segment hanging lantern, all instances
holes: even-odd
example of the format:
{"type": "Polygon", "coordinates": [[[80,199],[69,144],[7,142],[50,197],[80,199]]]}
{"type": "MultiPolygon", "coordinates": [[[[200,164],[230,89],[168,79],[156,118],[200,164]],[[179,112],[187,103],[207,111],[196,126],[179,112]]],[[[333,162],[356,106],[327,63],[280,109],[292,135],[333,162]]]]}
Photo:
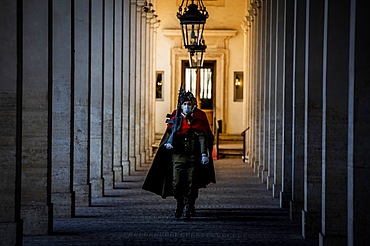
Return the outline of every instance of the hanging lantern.
{"type": "Polygon", "coordinates": [[[203,0],[198,0],[196,5],[193,0],[191,2],[188,6],[188,0],[186,0],[186,4],[184,5],[185,0],[183,0],[176,17],[180,20],[180,22],[184,46],[189,52],[189,60],[190,66],[194,65],[195,67],[199,67],[197,64],[203,65],[203,56],[206,46],[203,37],[204,26],[208,17],[208,13],[202,1],[203,0]]]}
{"type": "Polygon", "coordinates": [[[189,57],[189,66],[192,68],[199,68],[203,67],[204,58],[204,54],[206,46],[203,41],[203,44],[197,47],[193,47],[188,49],[189,57]]]}

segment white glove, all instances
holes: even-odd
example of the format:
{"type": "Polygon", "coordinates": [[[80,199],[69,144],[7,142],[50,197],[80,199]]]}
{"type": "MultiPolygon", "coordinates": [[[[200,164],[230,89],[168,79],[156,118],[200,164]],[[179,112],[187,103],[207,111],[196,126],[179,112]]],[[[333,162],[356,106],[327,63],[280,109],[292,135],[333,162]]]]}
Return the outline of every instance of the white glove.
{"type": "Polygon", "coordinates": [[[202,156],[201,162],[204,166],[205,165],[209,163],[209,160],[208,156],[202,156]]]}
{"type": "Polygon", "coordinates": [[[173,148],[172,144],[168,143],[167,143],[163,145],[167,148],[165,149],[172,149],[173,148]]]}

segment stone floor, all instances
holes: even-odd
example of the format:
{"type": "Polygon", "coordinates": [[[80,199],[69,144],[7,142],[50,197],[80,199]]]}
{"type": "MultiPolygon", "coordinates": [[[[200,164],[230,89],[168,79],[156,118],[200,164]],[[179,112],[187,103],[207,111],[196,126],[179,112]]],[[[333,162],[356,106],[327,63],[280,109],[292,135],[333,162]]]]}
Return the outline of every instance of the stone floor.
{"type": "Polygon", "coordinates": [[[288,210],[279,208],[279,199],[272,199],[271,191],[266,190],[266,185],[261,183],[250,167],[239,159],[223,159],[215,161],[217,184],[211,184],[205,189],[201,189],[196,205],[198,215],[189,221],[182,219],[176,220],[173,215],[175,200],[171,197],[164,199],[156,195],[140,189],[148,166],[144,166],[142,171],[138,171],[135,175],[125,178],[124,182],[118,184],[118,188],[106,191],[106,197],[95,199],[93,207],[78,207],[76,211],[76,218],[62,219],[54,219],[54,234],[46,236],[24,236],[24,245],[64,245],[205,245],[276,245],[287,246],[294,245],[305,246],[318,245],[318,239],[307,240],[301,237],[301,224],[289,221],[288,210]]]}

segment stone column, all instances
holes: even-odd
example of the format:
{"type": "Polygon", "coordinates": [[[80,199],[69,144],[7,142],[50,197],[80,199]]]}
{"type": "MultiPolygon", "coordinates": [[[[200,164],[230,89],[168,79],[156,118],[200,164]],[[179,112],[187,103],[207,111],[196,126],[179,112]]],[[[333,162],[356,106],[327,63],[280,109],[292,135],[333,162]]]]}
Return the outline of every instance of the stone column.
{"type": "MultiPolygon", "coordinates": [[[[245,75],[246,75],[244,79],[243,96],[244,100],[243,101],[243,127],[244,129],[250,126],[248,121],[249,117],[248,112],[248,102],[247,98],[249,97],[249,86],[248,88],[249,81],[249,77],[247,76],[249,73],[249,54],[248,50],[249,40],[248,24],[247,18],[242,24],[241,26],[243,31],[243,50],[245,51],[243,55],[243,70],[245,75]]],[[[246,162],[250,160],[248,160],[249,150],[248,141],[249,131],[247,131],[245,136],[243,140],[246,147],[243,154],[244,160],[246,162]]]]}
{"type": "Polygon", "coordinates": [[[294,30],[293,53],[293,96],[292,128],[293,128],[292,137],[292,199],[290,203],[290,219],[296,221],[301,220],[302,215],[301,215],[303,207],[303,196],[304,192],[303,188],[304,150],[303,146],[304,130],[304,83],[305,61],[305,38],[306,16],[306,1],[295,0],[294,13],[294,30]]]}
{"type": "Polygon", "coordinates": [[[103,129],[102,142],[102,155],[103,167],[104,189],[108,188],[109,189],[113,188],[113,97],[114,97],[113,93],[114,57],[114,52],[113,47],[114,39],[113,32],[114,26],[113,13],[114,9],[113,0],[105,0],[103,3],[103,51],[103,98],[102,102],[103,110],[103,116],[102,125],[103,129]]]}
{"type": "Polygon", "coordinates": [[[73,175],[73,188],[76,206],[87,206],[89,202],[89,172],[88,168],[89,154],[88,148],[89,132],[88,111],[89,113],[89,95],[90,91],[89,86],[90,71],[89,64],[90,51],[89,32],[89,20],[90,10],[89,8],[90,0],[80,0],[78,1],[74,1],[74,46],[75,50],[74,55],[74,116],[73,124],[74,134],[73,175]]]}
{"type": "Polygon", "coordinates": [[[265,55],[266,46],[264,41],[266,36],[265,31],[265,16],[266,14],[264,10],[265,1],[261,1],[261,5],[259,6],[258,23],[259,34],[258,41],[260,45],[259,46],[259,93],[258,91],[259,96],[258,109],[259,125],[258,142],[260,150],[259,151],[258,160],[257,177],[261,178],[262,176],[263,165],[264,159],[263,159],[265,151],[264,142],[264,134],[265,136],[264,127],[264,117],[263,113],[265,96],[264,92],[265,76],[265,67],[264,65],[266,60],[265,55]]]}
{"type": "Polygon", "coordinates": [[[135,33],[136,37],[135,54],[135,71],[134,75],[135,75],[134,81],[135,85],[135,93],[130,95],[135,97],[134,109],[135,115],[135,136],[134,140],[135,150],[135,160],[136,158],[135,170],[138,170],[141,165],[142,138],[141,137],[143,132],[142,129],[142,123],[143,115],[141,115],[142,111],[142,95],[141,97],[142,89],[142,74],[141,72],[143,68],[141,63],[142,59],[142,54],[141,52],[143,39],[142,41],[142,8],[144,5],[144,0],[136,0],[136,29],[135,33]]]}
{"type": "Polygon", "coordinates": [[[22,127],[22,140],[22,194],[21,203],[22,209],[21,216],[24,222],[23,233],[28,235],[33,234],[46,234],[52,230],[52,212],[50,175],[51,171],[51,110],[50,106],[51,100],[51,55],[52,28],[51,17],[52,8],[51,2],[46,0],[42,1],[30,0],[23,2],[23,84],[22,127]]]}
{"type": "Polygon", "coordinates": [[[348,82],[349,75],[348,71],[349,65],[349,35],[350,7],[350,0],[344,1],[325,0],[324,24],[324,52],[323,101],[323,142],[322,149],[323,153],[322,158],[322,217],[321,230],[319,238],[320,245],[347,245],[347,234],[348,206],[347,202],[348,162],[348,82]]]}
{"type": "Polygon", "coordinates": [[[131,125],[130,118],[130,87],[130,72],[133,65],[130,61],[131,57],[130,55],[131,35],[130,25],[131,11],[130,9],[131,5],[131,0],[125,0],[121,3],[123,3],[122,23],[123,27],[123,31],[122,35],[123,39],[122,56],[122,137],[122,171],[123,175],[130,175],[130,167],[133,165],[130,165],[130,145],[130,139],[132,136],[129,130],[131,125]]]}
{"type": "Polygon", "coordinates": [[[52,24],[53,28],[52,47],[52,76],[53,80],[52,93],[52,202],[54,205],[54,216],[59,217],[71,217],[71,212],[72,198],[71,187],[73,183],[73,177],[71,173],[72,168],[71,141],[72,143],[71,125],[73,112],[72,89],[72,47],[72,35],[71,30],[72,24],[71,5],[69,0],[54,1],[52,8],[53,21],[52,24]]]}
{"type": "Polygon", "coordinates": [[[114,64],[113,93],[114,97],[113,106],[113,161],[114,183],[122,181],[123,177],[122,160],[122,106],[122,85],[123,81],[122,79],[123,61],[122,57],[123,43],[123,32],[123,1],[114,1],[114,27],[113,31],[114,36],[113,49],[114,64]]]}
{"type": "Polygon", "coordinates": [[[369,166],[370,154],[368,144],[370,137],[369,127],[370,117],[370,111],[368,105],[370,105],[370,87],[368,81],[370,77],[370,72],[367,61],[370,53],[369,44],[370,40],[367,30],[370,30],[370,22],[367,21],[369,16],[368,9],[366,2],[356,1],[351,1],[350,31],[349,76],[349,128],[348,169],[348,245],[350,246],[361,245],[370,241],[370,235],[365,228],[369,228],[370,220],[370,195],[368,186],[370,173],[370,164],[369,166]]]}
{"type": "Polygon", "coordinates": [[[22,1],[6,0],[0,2],[0,26],[1,32],[0,37],[2,45],[0,47],[0,115],[0,140],[1,144],[0,157],[0,211],[8,211],[0,213],[0,233],[1,243],[5,245],[22,245],[22,221],[20,217],[21,205],[21,150],[21,135],[22,113],[22,14],[22,4],[18,5],[22,1]]]}
{"type": "Polygon", "coordinates": [[[145,94],[144,98],[146,98],[145,103],[145,120],[144,124],[145,134],[144,139],[145,159],[145,163],[150,160],[151,149],[150,151],[151,144],[150,133],[152,126],[150,123],[150,114],[152,110],[151,107],[151,100],[152,94],[151,85],[154,81],[152,77],[152,66],[150,56],[151,58],[152,50],[151,44],[152,42],[151,31],[152,33],[151,25],[151,21],[153,17],[153,13],[148,13],[146,20],[146,41],[145,50],[146,48],[145,57],[145,64],[146,62],[145,71],[145,91],[144,89],[145,94]]]}
{"type": "Polygon", "coordinates": [[[248,141],[249,149],[248,159],[251,169],[254,165],[254,149],[255,151],[254,138],[255,131],[254,122],[254,99],[255,77],[254,78],[255,73],[254,67],[255,63],[254,61],[255,55],[255,38],[256,38],[254,34],[255,30],[255,23],[253,9],[249,9],[250,13],[249,15],[250,19],[250,23],[248,31],[249,39],[249,81],[248,102],[249,118],[248,123],[249,121],[249,132],[248,136],[249,142],[248,141]]]}
{"type": "Polygon", "coordinates": [[[323,25],[324,3],[321,1],[313,1],[307,0],[308,6],[306,10],[307,21],[306,30],[306,61],[307,61],[305,73],[305,104],[304,135],[304,207],[302,213],[302,235],[306,238],[317,238],[320,231],[321,204],[322,144],[322,100],[323,96],[322,91],[322,86],[323,66],[322,62],[323,52],[323,25]]]}
{"type": "MultiPolygon", "coordinates": [[[[276,62],[277,54],[277,31],[276,27],[277,19],[276,21],[277,13],[277,1],[271,1],[269,8],[271,19],[269,30],[269,35],[270,53],[269,58],[270,56],[269,68],[270,72],[269,74],[268,81],[269,99],[268,97],[269,105],[268,125],[269,131],[268,147],[269,155],[269,162],[267,184],[267,189],[272,190],[274,182],[275,169],[276,153],[276,132],[275,125],[276,117],[275,119],[276,101],[275,103],[276,93],[275,89],[276,85],[276,79],[277,67],[276,62]]],[[[274,194],[271,195],[274,197],[274,194]]]]}
{"type": "Polygon", "coordinates": [[[255,124],[254,120],[255,98],[254,93],[255,95],[255,61],[254,63],[255,55],[255,23],[253,9],[249,9],[250,13],[249,17],[250,17],[249,40],[250,44],[249,45],[250,54],[249,69],[249,93],[248,97],[249,109],[249,143],[250,147],[249,156],[249,163],[252,170],[254,166],[255,145],[254,141],[255,135],[255,124]]]}
{"type": "Polygon", "coordinates": [[[254,105],[255,109],[255,125],[256,127],[255,132],[255,136],[254,140],[255,142],[256,150],[254,154],[254,172],[258,175],[260,168],[260,160],[261,144],[260,139],[261,119],[260,114],[261,114],[260,110],[261,96],[261,58],[262,60],[261,53],[261,24],[262,15],[261,10],[261,3],[256,1],[255,10],[257,14],[255,17],[255,26],[256,30],[255,34],[256,46],[255,51],[256,55],[255,66],[255,101],[254,105]]]}
{"type": "Polygon", "coordinates": [[[128,134],[129,144],[128,142],[129,150],[130,173],[136,171],[136,164],[141,160],[137,158],[138,145],[137,147],[138,141],[135,140],[138,138],[138,130],[136,129],[138,124],[136,115],[139,108],[137,106],[137,100],[140,99],[136,95],[138,89],[137,86],[137,81],[136,62],[137,42],[136,38],[137,32],[137,11],[136,0],[130,0],[130,17],[129,21],[130,25],[129,30],[130,30],[130,34],[129,55],[130,53],[129,62],[130,66],[129,77],[129,129],[128,134]]]}
{"type": "Polygon", "coordinates": [[[257,4],[253,2],[251,9],[253,12],[254,18],[253,23],[252,34],[253,46],[252,70],[252,74],[253,78],[251,82],[252,82],[252,120],[252,127],[253,131],[252,138],[252,147],[253,145],[251,160],[251,167],[255,170],[258,165],[257,158],[259,149],[258,142],[258,114],[257,110],[258,98],[258,86],[259,82],[258,75],[258,22],[257,4]]]}
{"type": "Polygon", "coordinates": [[[292,106],[292,97],[293,93],[292,89],[293,79],[293,41],[294,13],[294,0],[285,0],[285,47],[284,74],[283,81],[284,85],[283,92],[284,96],[283,107],[283,147],[282,151],[283,151],[282,159],[283,163],[282,168],[282,190],[280,194],[280,207],[285,208],[289,208],[289,203],[291,199],[292,189],[292,106]]]}
{"type": "Polygon", "coordinates": [[[89,100],[90,104],[89,106],[90,126],[89,139],[90,147],[89,160],[91,198],[103,196],[103,182],[102,147],[102,124],[103,114],[102,109],[103,97],[102,93],[103,89],[103,39],[103,5],[101,0],[91,0],[91,4],[90,43],[91,47],[90,62],[90,96],[89,100]]]}
{"type": "Polygon", "coordinates": [[[256,135],[255,114],[255,110],[256,100],[255,96],[256,84],[256,41],[257,38],[256,33],[256,13],[254,10],[253,3],[250,3],[250,7],[248,11],[249,13],[249,20],[250,20],[248,33],[250,42],[249,49],[249,75],[249,95],[247,96],[249,107],[249,130],[246,132],[249,136],[249,141],[250,149],[248,159],[250,165],[253,170],[255,166],[256,143],[255,142],[256,135]]]}
{"type": "Polygon", "coordinates": [[[264,150],[262,178],[262,182],[267,184],[269,165],[270,158],[269,157],[270,152],[269,149],[269,140],[270,136],[269,125],[269,112],[270,108],[269,101],[270,93],[269,89],[270,65],[270,47],[269,42],[270,38],[270,34],[269,30],[270,30],[271,21],[270,8],[271,2],[272,1],[268,0],[264,2],[263,10],[265,14],[264,25],[264,31],[265,37],[263,41],[265,46],[265,52],[264,50],[265,55],[264,74],[264,96],[263,109],[264,127],[263,132],[264,130],[264,139],[263,148],[264,150]]]}
{"type": "Polygon", "coordinates": [[[145,137],[147,130],[145,126],[145,121],[147,112],[146,103],[147,99],[146,94],[147,89],[146,86],[146,57],[147,49],[146,51],[147,37],[147,33],[146,29],[147,19],[146,21],[147,15],[143,10],[144,2],[143,6],[139,6],[141,10],[141,33],[140,37],[141,41],[141,45],[139,54],[140,56],[140,82],[141,86],[140,95],[140,111],[139,115],[140,123],[140,140],[139,138],[140,146],[140,167],[146,160],[145,137]]]}
{"type": "Polygon", "coordinates": [[[246,77],[245,75],[244,81],[245,89],[243,89],[243,95],[244,101],[243,99],[246,124],[246,127],[249,127],[249,129],[246,133],[245,141],[246,149],[246,153],[243,155],[247,156],[248,162],[251,165],[251,59],[251,55],[252,51],[251,44],[251,20],[249,15],[248,15],[245,22],[244,29],[244,47],[246,51],[245,58],[245,62],[244,66],[246,77]]]}
{"type": "Polygon", "coordinates": [[[159,22],[156,17],[152,19],[151,24],[151,30],[152,28],[151,35],[151,56],[150,60],[151,68],[151,73],[150,86],[151,84],[150,89],[151,94],[149,104],[150,102],[150,128],[149,126],[150,132],[150,157],[154,156],[153,155],[151,146],[155,141],[155,99],[155,93],[156,63],[156,56],[157,52],[156,51],[157,29],[159,26],[159,22]]]}
{"type": "Polygon", "coordinates": [[[277,28],[276,34],[277,42],[276,46],[277,50],[276,55],[276,63],[275,86],[275,153],[274,172],[273,197],[278,198],[282,189],[282,171],[283,159],[282,161],[283,152],[282,154],[283,148],[283,113],[284,95],[283,91],[284,85],[284,71],[285,49],[284,37],[285,33],[284,21],[285,19],[285,0],[278,0],[277,3],[276,30],[277,28]]]}

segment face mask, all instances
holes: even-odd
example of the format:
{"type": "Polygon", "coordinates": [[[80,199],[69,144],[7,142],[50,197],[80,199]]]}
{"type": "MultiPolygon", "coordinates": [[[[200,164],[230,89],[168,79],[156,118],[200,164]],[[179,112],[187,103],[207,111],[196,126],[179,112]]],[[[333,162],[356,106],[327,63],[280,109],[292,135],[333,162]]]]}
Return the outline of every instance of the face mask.
{"type": "Polygon", "coordinates": [[[188,114],[191,110],[192,107],[189,105],[182,105],[182,110],[184,114],[188,114]]]}

